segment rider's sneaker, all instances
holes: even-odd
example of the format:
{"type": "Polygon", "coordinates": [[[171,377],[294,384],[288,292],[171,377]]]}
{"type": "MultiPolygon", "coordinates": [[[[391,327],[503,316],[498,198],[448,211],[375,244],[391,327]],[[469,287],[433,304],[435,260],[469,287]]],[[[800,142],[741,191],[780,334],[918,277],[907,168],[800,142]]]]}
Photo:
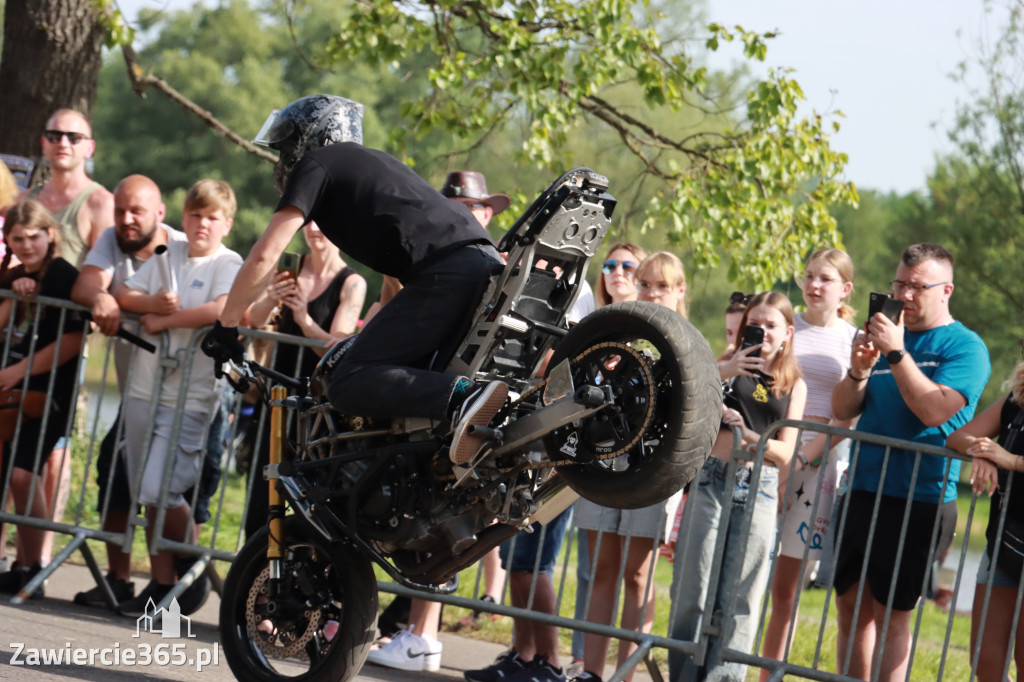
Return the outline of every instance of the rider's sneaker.
{"type": "Polygon", "coordinates": [[[450,458],[453,463],[460,465],[470,462],[480,451],[484,444],[485,439],[482,435],[467,433],[470,426],[487,426],[494,417],[503,407],[508,396],[508,385],[500,381],[494,381],[476,386],[455,412],[452,422],[455,426],[450,449],[450,458]]]}
{"type": "MultiPolygon", "coordinates": [[[[127,580],[115,578],[108,573],[105,579],[115,599],[115,604],[134,598],[134,583],[127,580]]],[[[108,607],[102,586],[98,585],[87,591],[78,592],[72,602],[77,605],[95,607],[108,607]]]]}
{"type": "Polygon", "coordinates": [[[431,637],[422,637],[414,634],[411,629],[402,630],[395,634],[390,642],[379,649],[370,652],[367,658],[368,662],[390,668],[411,671],[438,671],[440,667],[442,648],[441,642],[431,637]]]}
{"type": "Polygon", "coordinates": [[[562,669],[554,666],[549,662],[538,655],[530,663],[527,668],[506,678],[507,682],[566,682],[566,677],[562,669]]]}
{"type": "Polygon", "coordinates": [[[520,657],[515,650],[511,649],[498,656],[494,663],[482,669],[465,671],[464,676],[467,682],[502,682],[515,674],[526,670],[529,663],[520,657]]]}

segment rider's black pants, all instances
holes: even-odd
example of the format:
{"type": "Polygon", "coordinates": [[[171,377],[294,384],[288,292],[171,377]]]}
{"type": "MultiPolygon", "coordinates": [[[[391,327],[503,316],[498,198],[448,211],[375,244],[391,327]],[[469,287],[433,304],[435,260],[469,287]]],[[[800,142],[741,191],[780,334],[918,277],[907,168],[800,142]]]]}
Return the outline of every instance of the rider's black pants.
{"type": "Polygon", "coordinates": [[[439,349],[450,348],[455,336],[465,331],[470,316],[480,301],[490,275],[502,267],[496,250],[488,245],[474,245],[461,248],[420,271],[405,282],[402,290],[368,323],[334,371],[328,391],[332,404],[343,413],[372,417],[422,417],[446,420],[449,402],[459,377],[428,369],[439,349]]]}

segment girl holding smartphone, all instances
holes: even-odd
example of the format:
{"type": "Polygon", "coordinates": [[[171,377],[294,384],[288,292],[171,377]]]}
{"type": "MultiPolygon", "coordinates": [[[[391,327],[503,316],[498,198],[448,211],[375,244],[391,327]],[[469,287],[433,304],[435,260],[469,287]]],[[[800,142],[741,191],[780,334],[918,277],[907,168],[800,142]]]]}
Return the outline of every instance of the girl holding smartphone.
{"type": "Polygon", "coordinates": [[[720,662],[720,651],[725,648],[750,652],[756,631],[760,605],[767,583],[771,552],[774,545],[780,468],[788,466],[797,445],[798,429],[786,426],[765,442],[759,479],[753,479],[753,459],[759,456],[757,446],[766,427],[781,419],[801,420],[808,392],[793,353],[794,313],[788,297],[774,291],[757,294],[750,300],[739,331],[741,339],[747,326],[762,327],[765,336],[759,350],[765,369],[752,375],[741,374],[732,381],[732,407],[723,407],[723,424],[710,454],[690,492],[676,548],[672,594],[674,603],[670,637],[695,642],[702,626],[718,610],[732,621],[723,625],[723,635],[714,640],[708,658],[712,668],[699,669],[692,657],[670,651],[670,679],[690,678],[745,679],[746,665],[720,662]],[[722,574],[739,577],[730,596],[719,592],[711,611],[704,611],[719,532],[726,534],[722,574]],[[748,534],[740,536],[749,496],[754,495],[748,534]],[[727,526],[720,524],[724,506],[730,499],[732,507],[727,526]],[[729,459],[740,458],[733,477],[727,478],[729,459]]]}

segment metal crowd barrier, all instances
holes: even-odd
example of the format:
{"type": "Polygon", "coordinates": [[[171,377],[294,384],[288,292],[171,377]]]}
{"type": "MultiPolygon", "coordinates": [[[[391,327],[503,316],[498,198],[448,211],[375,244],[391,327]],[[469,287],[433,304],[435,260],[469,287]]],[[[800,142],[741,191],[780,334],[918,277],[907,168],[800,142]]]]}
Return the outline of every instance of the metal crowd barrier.
{"type": "MultiPolygon", "coordinates": [[[[658,660],[673,651],[707,665],[714,640],[730,626],[731,610],[710,614],[693,641],[671,639],[663,622],[671,622],[673,589],[651,571],[658,599],[642,607],[656,612],[654,631],[646,634],[611,624],[586,621],[593,590],[580,590],[574,578],[581,557],[573,558],[579,534],[575,522],[569,528],[555,569],[556,609],[550,614],[534,611],[535,581],[524,609],[507,605],[508,577],[497,604],[482,599],[480,567],[463,572],[464,594],[427,595],[384,580],[378,583],[382,591],[410,597],[427,598],[464,609],[526,619],[579,633],[587,633],[635,643],[638,648],[605,680],[618,682],[643,662],[655,681],[664,679],[658,660]]],[[[87,444],[75,498],[61,519],[57,499],[51,502],[47,520],[7,511],[10,498],[10,467],[2,483],[0,522],[44,529],[68,536],[68,542],[13,602],[17,603],[40,584],[77,550],[82,553],[98,585],[106,585],[87,540],[113,542],[130,552],[136,531],[147,524],[133,503],[129,526],[119,532],[102,529],[107,515],[107,500],[100,500],[100,517],[86,522],[95,489],[95,454],[104,433],[103,414],[96,404],[85,428],[76,430],[70,422],[64,435],[77,447],[87,444]]],[[[258,473],[255,444],[245,472],[232,471],[242,407],[240,397],[232,393],[227,444],[218,462],[225,473],[212,498],[211,520],[204,525],[203,536],[192,543],[174,543],[161,537],[165,519],[162,511],[155,517],[153,551],[169,550],[194,555],[199,559],[167,598],[167,604],[205,570],[215,578],[214,561],[231,561],[244,540],[242,521],[250,503],[252,485],[266,485],[258,473]],[[231,507],[230,499],[245,499],[242,510],[231,507]]],[[[831,583],[824,584],[824,606],[814,615],[803,609],[799,621],[812,623],[813,639],[797,634],[795,624],[786,637],[801,645],[801,653],[793,653],[780,662],[760,654],[770,607],[770,585],[776,566],[773,558],[758,617],[757,635],[751,651],[721,650],[721,660],[761,668],[774,680],[789,676],[820,680],[850,680],[843,672],[850,660],[850,650],[837,652],[833,634],[836,620],[831,583]]],[[[909,679],[964,679],[976,675],[956,624],[956,606],[943,616],[945,623],[942,645],[927,654],[928,662],[916,661],[924,621],[930,608],[922,596],[915,613],[909,679]]],[[[917,452],[913,484],[922,455],[964,459],[950,451],[807,422],[784,421],[771,426],[771,434],[784,425],[827,434],[831,445],[843,438],[851,442],[850,476],[856,471],[861,442],[917,452]]],[[[989,503],[972,497],[966,521],[967,530],[949,553],[957,558],[953,581],[952,603],[973,586],[968,583],[969,541],[977,507],[989,503]]],[[[114,340],[103,339],[101,378],[90,382],[89,402],[118,401],[118,388],[110,371],[114,340]]],[[[722,566],[725,538],[721,536],[715,550],[707,601],[710,605],[719,591],[735,603],[737,575],[727,575],[722,566]]],[[[752,466],[751,490],[756,490],[763,466],[763,441],[756,455],[734,450],[727,472],[728,481],[739,466],[752,466]]],[[[162,357],[166,371],[185,371],[185,379],[203,332],[196,332],[189,347],[175,357],[162,357]]],[[[255,330],[244,330],[249,338],[306,346],[314,345],[306,339],[255,330]]],[[[250,438],[258,444],[261,430],[270,427],[258,405],[250,438]]],[[[590,575],[599,570],[616,570],[620,583],[626,571],[625,552],[619,566],[588,566],[590,575]]],[[[66,301],[39,299],[67,314],[84,309],[66,301]]],[[[684,504],[678,528],[682,538],[693,521],[690,507],[684,504]]],[[[749,531],[753,494],[742,509],[741,529],[749,531]]],[[[937,516],[930,534],[933,553],[938,542],[939,520],[937,516]]],[[[166,498],[171,472],[168,465],[162,484],[162,498],[166,498]]],[[[730,498],[722,501],[724,526],[732,509],[730,498]]],[[[809,592],[799,590],[793,610],[797,610],[809,592]]],[[[812,519],[820,502],[820,487],[813,496],[812,519]]],[[[1011,670],[1012,646],[1004,662],[1004,674],[1011,670]]],[[[881,628],[884,641],[891,612],[887,611],[881,628]]],[[[92,343],[92,368],[98,363],[97,343],[92,343]]],[[[623,594],[616,592],[613,613],[618,613],[623,594]]],[[[184,400],[179,399],[175,428],[179,426],[184,400]]],[[[801,576],[809,568],[807,551],[800,566],[801,576]]],[[[836,499],[836,506],[847,507],[849,495],[836,499]]],[[[50,455],[37,447],[37,462],[50,455]]],[[[985,594],[982,611],[989,609],[990,597],[985,594]]],[[[10,342],[3,347],[3,361],[7,360],[10,342]]],[[[780,526],[787,512],[784,508],[776,524],[780,526]]],[[[1018,612],[1024,585],[1017,592],[1018,612]]],[[[858,598],[858,607],[865,607],[862,593],[858,598]]],[[[675,562],[686,562],[677,550],[675,562]]],[[[900,560],[902,541],[893,564],[900,560]]],[[[598,532],[597,542],[608,541],[598,532]]],[[[1009,636],[1006,632],[984,636],[1009,636]]],[[[11,294],[0,292],[0,301],[11,294]]],[[[875,521],[894,523],[893,518],[875,521]]],[[[196,503],[198,489],[190,501],[196,503]]]]}

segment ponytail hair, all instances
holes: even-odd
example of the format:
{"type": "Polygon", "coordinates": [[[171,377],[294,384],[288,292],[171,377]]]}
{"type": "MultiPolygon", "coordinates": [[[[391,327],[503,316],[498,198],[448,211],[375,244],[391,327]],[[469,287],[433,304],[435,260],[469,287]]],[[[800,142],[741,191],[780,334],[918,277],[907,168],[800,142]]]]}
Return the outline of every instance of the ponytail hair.
{"type": "MultiPolygon", "coordinates": [[[[780,398],[790,393],[797,382],[802,376],[796,361],[791,337],[788,343],[784,343],[777,353],[769,370],[772,376],[771,391],[775,396],[780,398]]],[[[788,326],[794,327],[794,313],[792,304],[788,297],[778,292],[770,291],[754,295],[749,301],[747,310],[744,314],[738,330],[738,338],[742,339],[746,328],[749,314],[751,310],[761,305],[766,305],[774,308],[782,314],[788,326]]]]}
{"type": "MultiPolygon", "coordinates": [[[[835,248],[825,248],[814,251],[806,261],[805,268],[820,258],[836,269],[843,283],[849,283],[853,285],[854,279],[854,266],[851,258],[845,251],[835,248]]],[[[856,311],[849,303],[853,293],[853,286],[851,286],[851,292],[841,301],[838,313],[839,317],[856,327],[856,311]]]]}

